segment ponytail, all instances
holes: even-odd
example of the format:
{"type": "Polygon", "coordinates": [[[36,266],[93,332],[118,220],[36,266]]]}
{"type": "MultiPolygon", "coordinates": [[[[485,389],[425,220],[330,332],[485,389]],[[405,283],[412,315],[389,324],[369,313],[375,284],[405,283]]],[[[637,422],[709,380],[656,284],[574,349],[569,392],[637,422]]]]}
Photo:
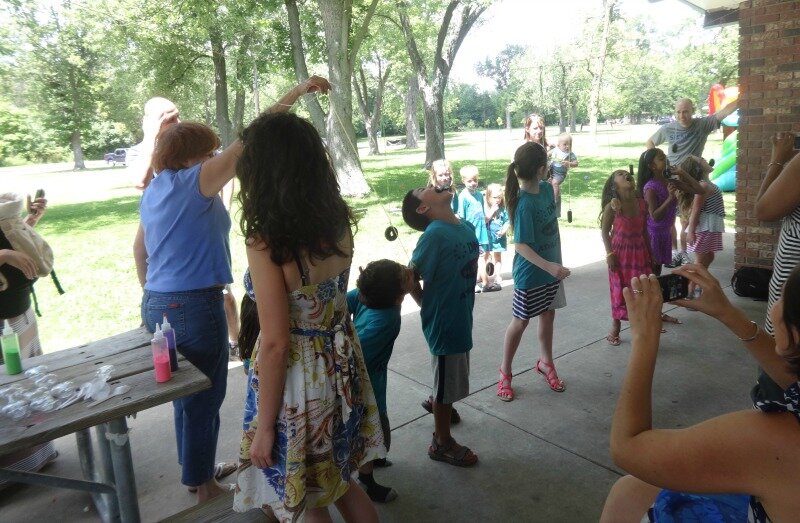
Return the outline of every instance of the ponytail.
{"type": "Polygon", "coordinates": [[[519,197],[519,183],[517,177],[517,166],[515,162],[509,164],[507,170],[505,184],[505,203],[509,219],[511,229],[513,229],[515,224],[515,212],[519,197]]]}

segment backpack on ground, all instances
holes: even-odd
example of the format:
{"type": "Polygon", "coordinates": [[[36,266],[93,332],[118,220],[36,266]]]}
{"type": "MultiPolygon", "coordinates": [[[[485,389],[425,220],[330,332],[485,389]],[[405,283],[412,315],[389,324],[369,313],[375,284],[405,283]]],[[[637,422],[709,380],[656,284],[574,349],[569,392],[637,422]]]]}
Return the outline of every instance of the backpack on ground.
{"type": "Polygon", "coordinates": [[[731,285],[735,294],[742,297],[747,297],[759,300],[768,300],[769,286],[773,271],[767,268],[743,266],[735,271],[731,280],[731,285]]]}

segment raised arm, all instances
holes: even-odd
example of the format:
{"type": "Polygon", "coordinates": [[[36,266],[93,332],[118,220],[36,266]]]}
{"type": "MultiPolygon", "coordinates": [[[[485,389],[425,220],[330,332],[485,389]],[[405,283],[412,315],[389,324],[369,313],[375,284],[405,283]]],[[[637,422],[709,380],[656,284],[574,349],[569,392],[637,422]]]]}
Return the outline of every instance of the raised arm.
{"type": "Polygon", "coordinates": [[[771,159],[767,167],[766,175],[760,187],[754,208],[757,219],[764,221],[773,221],[784,217],[791,213],[800,203],[800,159],[793,149],[794,137],[793,133],[785,132],[779,132],[772,139],[772,152],[771,159]]]}
{"type": "MultiPolygon", "coordinates": [[[[235,175],[235,167],[242,151],[242,143],[237,139],[220,154],[203,163],[199,176],[199,184],[201,193],[208,198],[215,196],[235,175]]],[[[327,79],[315,75],[297,85],[285,94],[274,104],[263,112],[263,114],[288,111],[300,97],[306,94],[318,92],[325,94],[330,90],[330,85],[327,79]]]]}
{"type": "Polygon", "coordinates": [[[723,108],[714,113],[714,116],[719,123],[735,111],[738,107],[738,99],[733,102],[727,105],[723,108]]]}
{"type": "Polygon", "coordinates": [[[671,203],[675,198],[673,191],[669,191],[668,196],[660,206],[658,204],[656,195],[653,190],[647,190],[644,194],[644,198],[647,204],[647,209],[652,219],[657,220],[661,219],[664,214],[670,206],[671,203]]]}

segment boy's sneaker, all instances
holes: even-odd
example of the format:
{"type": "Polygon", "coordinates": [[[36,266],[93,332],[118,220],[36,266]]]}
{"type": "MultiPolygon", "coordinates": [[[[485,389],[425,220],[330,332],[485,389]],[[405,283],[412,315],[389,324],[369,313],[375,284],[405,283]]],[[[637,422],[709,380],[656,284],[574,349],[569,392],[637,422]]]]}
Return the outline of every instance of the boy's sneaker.
{"type": "Polygon", "coordinates": [[[476,294],[479,293],[484,292],[483,286],[482,283],[476,283],[474,291],[476,294]]]}
{"type": "Polygon", "coordinates": [[[680,254],[681,260],[681,264],[691,264],[692,262],[691,258],[690,257],[686,251],[682,251],[680,254]]]}
{"type": "Polygon", "coordinates": [[[397,492],[392,488],[381,485],[375,481],[372,474],[364,474],[358,473],[359,482],[364,486],[365,490],[370,499],[374,502],[381,503],[387,503],[392,501],[398,497],[397,492]]]}
{"type": "Polygon", "coordinates": [[[239,361],[239,348],[238,343],[233,341],[229,341],[229,361],[239,361]]]}
{"type": "Polygon", "coordinates": [[[486,286],[483,290],[483,292],[493,292],[500,291],[502,290],[502,286],[497,283],[490,283],[490,284],[486,286]]]}
{"type": "Polygon", "coordinates": [[[672,256],[672,258],[670,262],[665,264],[665,267],[669,268],[673,268],[678,267],[681,265],[682,261],[681,253],[678,251],[673,251],[672,256]]]}

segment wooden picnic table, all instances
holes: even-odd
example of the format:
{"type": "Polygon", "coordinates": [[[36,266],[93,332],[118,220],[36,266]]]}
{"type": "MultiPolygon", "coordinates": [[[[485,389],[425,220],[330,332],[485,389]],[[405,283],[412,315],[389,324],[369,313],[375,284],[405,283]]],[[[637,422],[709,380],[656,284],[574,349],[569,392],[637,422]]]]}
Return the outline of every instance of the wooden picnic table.
{"type": "MultiPolygon", "coordinates": [[[[125,417],[136,413],[209,388],[210,380],[199,370],[183,358],[179,358],[179,368],[168,382],[156,384],[150,347],[151,334],[143,327],[101,340],[62,351],[23,360],[24,370],[43,364],[62,381],[70,380],[78,386],[93,379],[97,370],[104,365],[113,365],[114,369],[108,382],[112,388],[121,383],[132,387],[128,393],[109,399],[95,407],[87,408],[92,401],[81,401],[62,409],[49,412],[36,412],[21,420],[3,419],[0,428],[0,456],[71,434],[76,434],[84,480],[57,477],[41,474],[0,469],[0,479],[90,491],[103,521],[136,522],[140,520],[134,473],[125,417]],[[89,430],[95,426],[97,441],[93,443],[89,430]]],[[[23,374],[7,376],[4,366],[0,366],[0,388],[16,383],[31,389],[35,384],[23,374]]]]}

